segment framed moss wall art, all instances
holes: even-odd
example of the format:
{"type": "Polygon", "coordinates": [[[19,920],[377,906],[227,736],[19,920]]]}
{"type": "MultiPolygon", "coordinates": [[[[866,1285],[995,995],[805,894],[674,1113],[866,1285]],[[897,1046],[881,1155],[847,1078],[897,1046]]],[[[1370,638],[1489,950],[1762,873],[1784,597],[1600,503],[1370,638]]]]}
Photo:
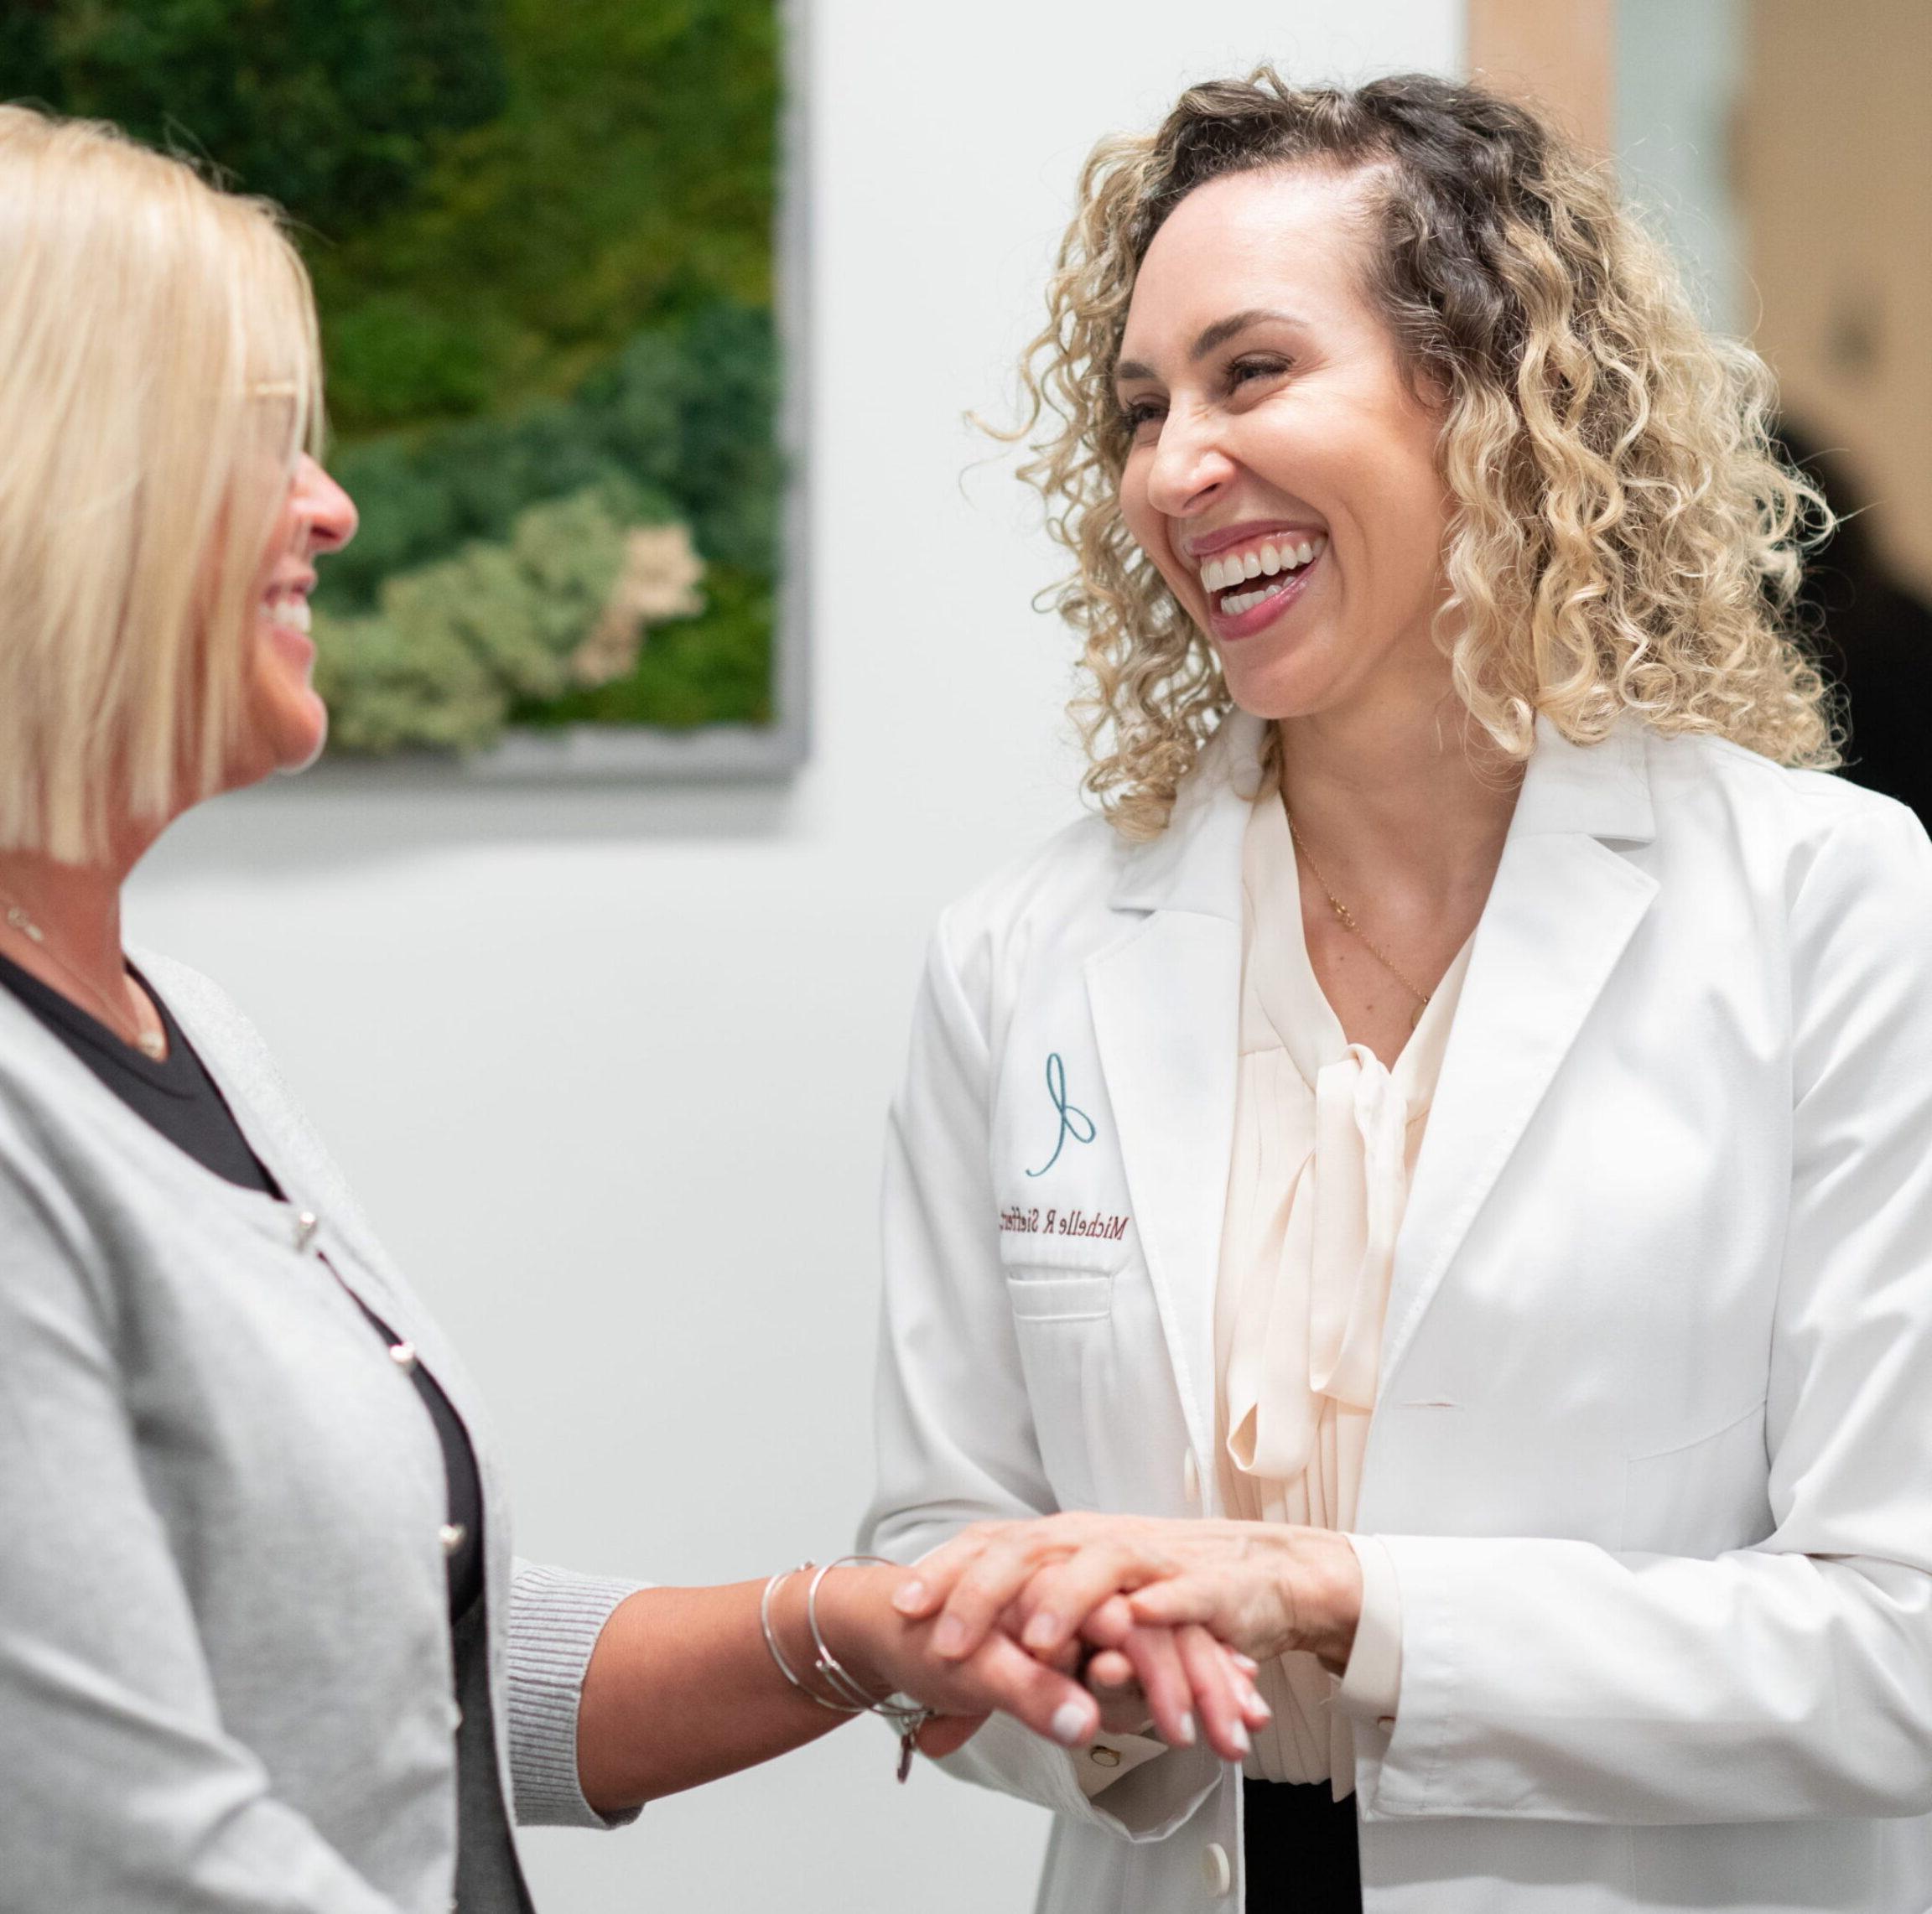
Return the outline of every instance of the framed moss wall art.
{"type": "Polygon", "coordinates": [[[332,469],[361,509],[358,538],[319,567],[316,682],[331,708],[335,775],[371,765],[450,766],[480,777],[782,775],[804,755],[806,680],[800,578],[785,559],[801,508],[783,366],[796,351],[784,202],[790,8],[782,0],[51,0],[0,12],[0,71],[7,96],[115,121],[138,137],[206,161],[228,184],[278,201],[293,221],[315,283],[328,372],[332,469]]]}

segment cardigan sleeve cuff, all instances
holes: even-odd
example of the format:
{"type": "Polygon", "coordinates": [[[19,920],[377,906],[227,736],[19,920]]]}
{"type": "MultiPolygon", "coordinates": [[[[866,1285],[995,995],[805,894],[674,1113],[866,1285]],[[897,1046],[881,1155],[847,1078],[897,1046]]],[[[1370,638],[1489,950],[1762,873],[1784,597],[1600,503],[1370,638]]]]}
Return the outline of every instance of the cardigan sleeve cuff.
{"type": "Polygon", "coordinates": [[[585,1670],[601,1631],[619,1604],[648,1584],[577,1575],[556,1569],[518,1561],[513,1581],[507,1648],[509,1744],[517,1820],[522,1824],[610,1828],[634,1821],[639,1809],[610,1817],[600,1814],[584,1797],[579,1778],[577,1743],[578,1718],[585,1670]]]}

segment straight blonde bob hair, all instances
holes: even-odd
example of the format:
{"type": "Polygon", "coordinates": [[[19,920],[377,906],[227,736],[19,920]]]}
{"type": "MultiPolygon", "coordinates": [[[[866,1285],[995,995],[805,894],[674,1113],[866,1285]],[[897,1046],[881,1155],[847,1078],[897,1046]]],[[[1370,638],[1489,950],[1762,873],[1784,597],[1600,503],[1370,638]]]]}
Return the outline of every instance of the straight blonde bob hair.
{"type": "Polygon", "coordinates": [[[104,859],[116,815],[158,820],[218,789],[245,714],[257,574],[303,449],[319,443],[320,375],[315,319],[306,272],[270,206],[212,188],[185,163],[138,146],[109,127],[0,106],[0,845],[77,863],[104,859]]]}
{"type": "Polygon", "coordinates": [[[1089,158],[1024,376],[1030,407],[1015,438],[1044,429],[1022,474],[1045,495],[1050,526],[1078,567],[1048,598],[1083,636],[1087,689],[1072,707],[1089,750],[1086,787],[1128,838],[1158,836],[1197,752],[1230,703],[1213,650],[1127,532],[1117,494],[1130,442],[1111,385],[1135,280],[1152,237],[1182,198],[1211,179],[1277,168],[1322,167],[1365,179],[1368,288],[1411,369],[1449,395],[1438,454],[1453,510],[1443,561],[1448,590],[1439,631],[1462,702],[1509,758],[1527,758],[1540,717],[1576,744],[1597,743],[1627,713],[1664,731],[1724,736],[1784,764],[1830,767],[1837,761],[1830,698],[1792,617],[1804,547],[1831,524],[1817,490],[1773,452],[1770,374],[1748,347],[1703,332],[1665,254],[1622,206],[1606,174],[1530,112],[1473,86],[1410,74],[1348,90],[1296,88],[1265,68],[1187,91],[1156,132],[1104,140],[1089,158]]]}

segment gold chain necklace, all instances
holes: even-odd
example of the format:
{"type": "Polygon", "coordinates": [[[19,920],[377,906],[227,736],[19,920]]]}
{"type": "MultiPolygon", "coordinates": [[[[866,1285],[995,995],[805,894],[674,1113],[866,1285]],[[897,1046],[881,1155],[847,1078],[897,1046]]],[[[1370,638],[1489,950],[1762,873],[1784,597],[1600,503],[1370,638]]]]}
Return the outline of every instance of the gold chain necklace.
{"type": "Polygon", "coordinates": [[[130,1039],[122,1017],[117,1014],[109,999],[84,975],[65,960],[48,941],[44,931],[20,903],[4,890],[0,890],[0,903],[5,905],[5,921],[42,951],[66,976],[88,993],[103,1009],[108,1026],[154,1061],[163,1061],[166,1054],[166,1036],[162,1027],[145,1028],[137,1010],[132,1019],[135,1029],[130,1039]]]}
{"type": "Polygon", "coordinates": [[[1410,1027],[1415,1029],[1431,999],[1431,993],[1419,989],[1376,942],[1362,928],[1347,905],[1337,896],[1307,847],[1291,813],[1286,813],[1292,841],[1322,890],[1335,916],[1346,931],[1360,941],[1382,965],[1417,1002],[1410,1019],[1410,1027]]]}

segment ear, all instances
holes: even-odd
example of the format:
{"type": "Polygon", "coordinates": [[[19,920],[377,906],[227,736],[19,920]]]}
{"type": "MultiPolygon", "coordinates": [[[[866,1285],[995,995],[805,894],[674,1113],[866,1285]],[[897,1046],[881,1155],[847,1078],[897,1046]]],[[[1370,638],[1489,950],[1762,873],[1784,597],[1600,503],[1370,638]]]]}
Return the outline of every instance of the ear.
{"type": "Polygon", "coordinates": [[[1410,369],[1409,376],[1411,392],[1416,402],[1425,410],[1440,419],[1446,417],[1453,395],[1453,387],[1450,375],[1444,367],[1427,361],[1417,360],[1410,369]]]}

